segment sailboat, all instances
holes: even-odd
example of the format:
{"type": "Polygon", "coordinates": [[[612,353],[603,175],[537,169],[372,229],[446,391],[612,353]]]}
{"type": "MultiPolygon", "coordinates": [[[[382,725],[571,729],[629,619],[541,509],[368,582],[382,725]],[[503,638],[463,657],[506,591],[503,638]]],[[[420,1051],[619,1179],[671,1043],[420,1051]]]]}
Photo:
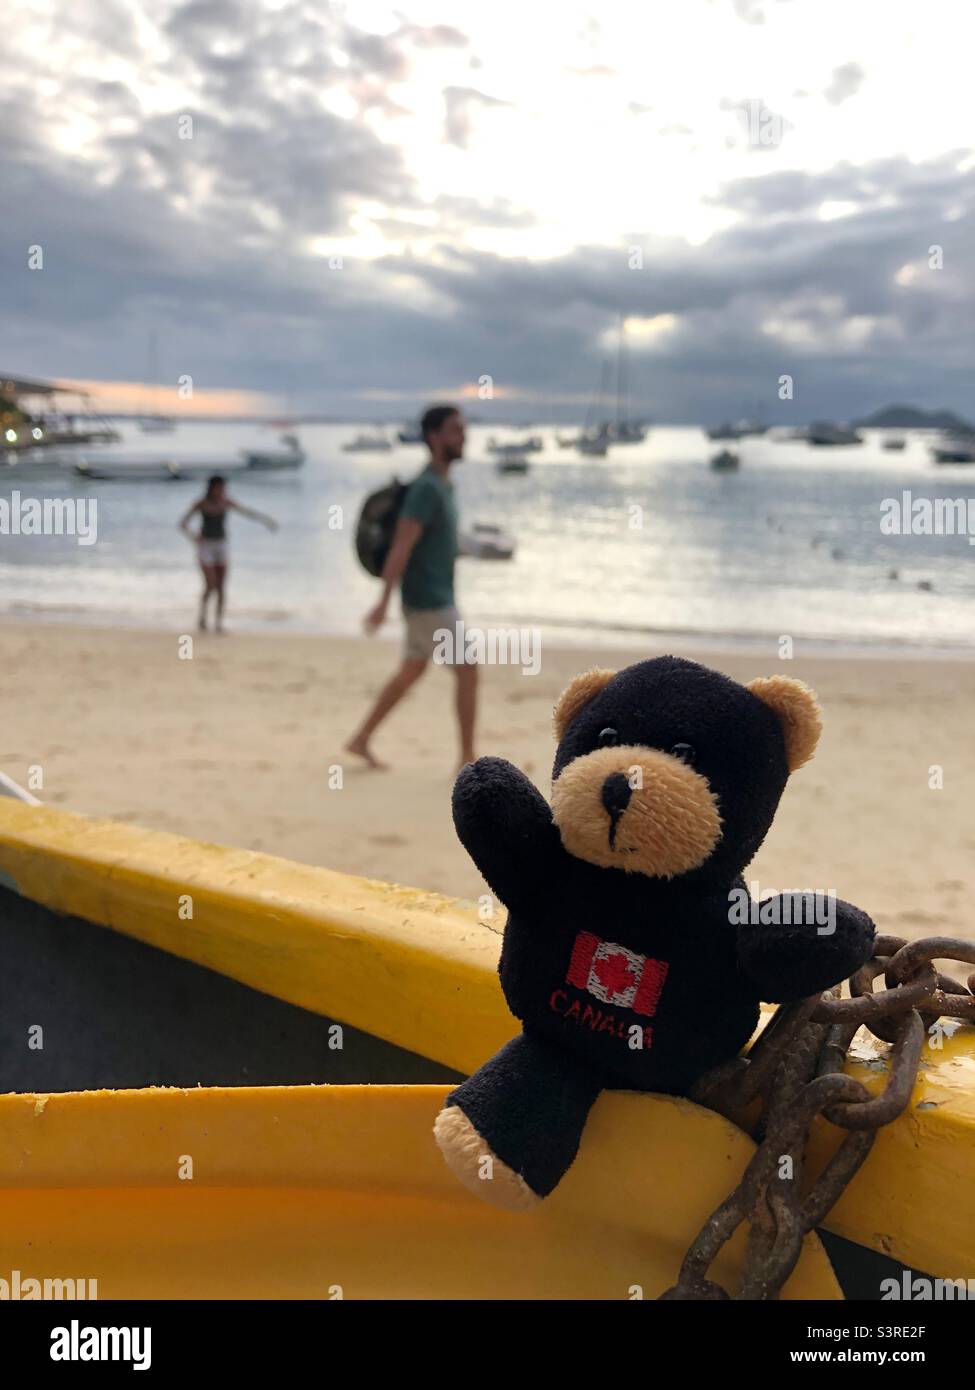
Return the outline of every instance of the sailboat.
{"type": "MultiPolygon", "coordinates": [[[[156,434],[174,432],[177,423],[171,418],[159,415],[146,414],[139,419],[139,427],[142,432],[156,434]]],[[[150,335],[149,354],[149,363],[147,377],[147,388],[158,382],[158,351],[157,336],[155,332],[150,335]]]]}
{"type": "Polygon", "coordinates": [[[608,375],[608,364],[604,359],[598,397],[590,405],[583,430],[574,441],[575,447],[580,454],[587,456],[604,457],[611,442],[608,423],[604,421],[596,423],[595,418],[596,412],[601,409],[606,392],[608,375]]]}
{"type": "Polygon", "coordinates": [[[612,443],[621,444],[634,444],[643,442],[647,432],[646,425],[629,417],[628,381],[625,334],[625,317],[620,313],[617,362],[616,420],[610,427],[612,443]]]}
{"type": "Polygon", "coordinates": [[[647,433],[647,425],[629,417],[627,362],[625,346],[625,317],[620,314],[617,356],[615,420],[602,419],[597,422],[593,421],[594,409],[602,409],[607,392],[609,365],[604,359],[602,379],[598,398],[588,413],[586,425],[575,442],[576,449],[584,455],[605,456],[610,445],[642,443],[647,433]]]}

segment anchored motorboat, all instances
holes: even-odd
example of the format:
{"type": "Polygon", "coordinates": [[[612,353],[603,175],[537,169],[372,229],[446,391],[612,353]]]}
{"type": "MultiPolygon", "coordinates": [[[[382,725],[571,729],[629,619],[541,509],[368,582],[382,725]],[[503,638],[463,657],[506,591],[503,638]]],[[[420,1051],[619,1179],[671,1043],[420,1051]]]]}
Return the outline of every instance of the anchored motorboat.
{"type": "Polygon", "coordinates": [[[253,451],[242,450],[241,454],[245,461],[246,469],[253,471],[280,471],[300,468],[304,463],[306,457],[297,436],[293,434],[282,435],[282,443],[287,447],[277,451],[253,451]]]}
{"type": "Polygon", "coordinates": [[[516,544],[510,534],[497,525],[485,523],[476,523],[469,532],[461,533],[459,540],[459,555],[476,558],[504,560],[513,558],[516,544]]]}
{"type": "Polygon", "coordinates": [[[486,448],[489,453],[501,456],[520,456],[526,453],[541,452],[544,446],[543,436],[533,435],[519,441],[507,442],[498,442],[493,436],[489,438],[486,448]]]}
{"type": "Polygon", "coordinates": [[[361,433],[352,440],[345,443],[341,446],[343,452],[355,453],[366,452],[390,452],[393,446],[391,442],[385,435],[361,433]]]}
{"type": "Polygon", "coordinates": [[[207,459],[150,458],[121,454],[107,453],[100,455],[87,454],[68,465],[77,476],[91,480],[140,482],[147,481],[175,481],[205,478],[215,474],[225,475],[243,472],[248,466],[243,459],[207,459]]]}
{"type": "Polygon", "coordinates": [[[805,433],[805,438],[812,445],[822,447],[828,447],[852,445],[859,445],[863,443],[863,436],[855,429],[847,425],[842,425],[827,421],[812,422],[805,433]]]}
{"type": "Polygon", "coordinates": [[[720,472],[736,471],[740,464],[740,456],[733,451],[725,449],[712,456],[709,462],[709,466],[713,471],[720,472]]]}
{"type": "Polygon", "coordinates": [[[975,435],[954,435],[944,437],[938,442],[930,447],[934,461],[939,464],[963,464],[975,462],[975,435]]]}

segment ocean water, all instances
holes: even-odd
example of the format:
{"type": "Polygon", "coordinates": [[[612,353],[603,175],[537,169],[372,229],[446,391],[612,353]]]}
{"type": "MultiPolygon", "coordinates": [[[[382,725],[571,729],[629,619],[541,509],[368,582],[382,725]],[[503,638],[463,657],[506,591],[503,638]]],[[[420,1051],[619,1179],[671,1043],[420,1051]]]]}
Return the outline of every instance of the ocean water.
{"type": "MultiPolygon", "coordinates": [[[[818,450],[800,442],[758,438],[741,443],[742,468],[730,476],[710,472],[707,459],[718,448],[695,428],[654,428],[643,445],[614,448],[604,461],[557,448],[554,429],[534,427],[547,442],[526,476],[501,476],[485,447],[491,429],[470,429],[466,459],[454,471],[463,522],[499,522],[516,537],[518,552],[510,563],[463,559],[458,564],[458,600],[468,622],[538,625],[546,641],[633,644],[669,637],[725,643],[778,640],[859,647],[974,648],[975,547],[965,535],[882,534],[881,509],[886,498],[967,498],[975,496],[975,468],[932,465],[925,436],[912,435],[903,454],[883,452],[879,433],[859,447],[818,450]]],[[[88,481],[60,468],[23,465],[0,472],[0,499],[72,495],[97,500],[97,543],[80,547],[73,536],[0,536],[0,613],[18,618],[191,629],[200,588],[194,550],[176,528],[180,516],[202,490],[198,481],[88,481]]],[[[394,474],[410,478],[425,462],[420,446],[399,446],[389,455],[343,454],[341,444],[357,432],[354,427],[308,426],[299,431],[309,461],[299,473],[232,478],[230,495],[277,518],[278,533],[231,515],[228,625],[239,629],[354,634],[379,586],[359,569],[351,545],[361,498],[394,474]]],[[[126,425],[119,451],[146,456],[231,461],[241,448],[276,447],[277,435],[265,427],[234,424],[184,424],[172,435],[152,438],[126,425]]]]}

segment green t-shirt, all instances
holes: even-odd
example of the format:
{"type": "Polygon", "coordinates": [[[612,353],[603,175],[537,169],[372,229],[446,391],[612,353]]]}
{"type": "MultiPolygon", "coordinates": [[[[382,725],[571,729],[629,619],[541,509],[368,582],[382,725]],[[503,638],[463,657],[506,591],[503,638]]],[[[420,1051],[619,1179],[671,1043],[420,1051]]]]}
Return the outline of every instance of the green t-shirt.
{"type": "Polygon", "coordinates": [[[403,576],[401,594],[403,607],[415,609],[432,609],[452,606],[455,602],[453,585],[454,565],[458,547],[458,518],[453,486],[429,466],[409,485],[399,516],[422,523],[423,531],[411,554],[403,576]]]}

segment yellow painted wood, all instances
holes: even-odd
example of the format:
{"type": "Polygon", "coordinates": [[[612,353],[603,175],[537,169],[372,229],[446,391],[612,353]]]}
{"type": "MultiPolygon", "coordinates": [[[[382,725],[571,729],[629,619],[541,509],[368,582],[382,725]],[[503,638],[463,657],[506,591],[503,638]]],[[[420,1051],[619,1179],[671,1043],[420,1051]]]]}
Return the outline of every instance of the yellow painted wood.
{"type": "MultiPolygon", "coordinates": [[[[499,1212],[460,1189],[434,1145],[431,1126],[448,1088],[352,1086],[131,1091],[0,1097],[0,1277],[96,1279],[99,1298],[217,1298],[334,1297],[337,1287],[345,1298],[654,1298],[675,1280],[686,1243],[740,1174],[754,1149],[750,1139],[722,1118],[679,1099],[607,1092],[594,1107],[583,1150],[561,1187],[544,1206],[527,1216],[499,1212]]],[[[839,1290],[818,1240],[810,1236],[785,1293],[790,1298],[838,1298],[839,1290]]],[[[734,1288],[744,1246],[743,1232],[722,1256],[715,1274],[734,1288]]]]}
{"type": "MultiPolygon", "coordinates": [[[[0,871],[27,896],[53,909],[110,927],[463,1071],[472,1071],[516,1031],[495,977],[501,925],[480,923],[473,906],[401,886],[378,883],[282,860],[0,799],[0,871]],[[181,919],[178,904],[185,893],[193,896],[193,920],[181,919]]],[[[870,1158],[825,1224],[842,1235],[945,1278],[975,1278],[975,1029],[963,1027],[937,1051],[927,1047],[918,1083],[907,1113],[880,1134],[870,1158]]],[[[656,1098],[631,1097],[635,1110],[616,1108],[626,1097],[603,1098],[586,1132],[584,1158],[599,1116],[660,1116],[656,1098]]],[[[823,1120],[815,1130],[810,1169],[814,1172],[842,1136],[823,1120]]],[[[848,1069],[874,1091],[885,1081],[882,1057],[851,1062],[848,1069]]],[[[688,1157],[675,1182],[689,1198],[697,1193],[702,1159],[688,1157]]],[[[374,1119],[377,1146],[392,1143],[385,1099],[374,1119]]],[[[215,1117],[233,1092],[209,1091],[215,1117]]],[[[299,1186],[289,1167],[281,1168],[283,1186],[299,1186]]],[[[367,1096],[387,1095],[386,1088],[366,1088],[367,1096]]],[[[428,1160],[440,1162],[431,1140],[428,1160]]]]}
{"type": "MultiPolygon", "coordinates": [[[[824,1224],[831,1231],[941,1278],[975,1279],[975,1027],[960,1027],[938,1047],[925,1045],[912,1099],[903,1115],[880,1130],[866,1163],[845,1191],[824,1224]]],[[[857,1049],[865,1059],[873,1051],[874,1059],[849,1061],[845,1069],[875,1094],[886,1084],[885,1045],[871,1037],[857,1049]]],[[[811,1172],[817,1172],[837,1146],[843,1133],[823,1119],[814,1128],[809,1153],[811,1172]]]]}
{"type": "Polygon", "coordinates": [[[518,1031],[498,989],[497,972],[503,918],[482,924],[473,906],[408,887],[359,878],[250,851],[238,850],[49,808],[32,807],[0,798],[0,869],[23,895],[50,908],[111,928],[214,970],[266,993],[360,1029],[467,1073],[474,1070],[518,1031]],[[192,898],[192,919],[187,917],[186,895],[192,898]]]}

